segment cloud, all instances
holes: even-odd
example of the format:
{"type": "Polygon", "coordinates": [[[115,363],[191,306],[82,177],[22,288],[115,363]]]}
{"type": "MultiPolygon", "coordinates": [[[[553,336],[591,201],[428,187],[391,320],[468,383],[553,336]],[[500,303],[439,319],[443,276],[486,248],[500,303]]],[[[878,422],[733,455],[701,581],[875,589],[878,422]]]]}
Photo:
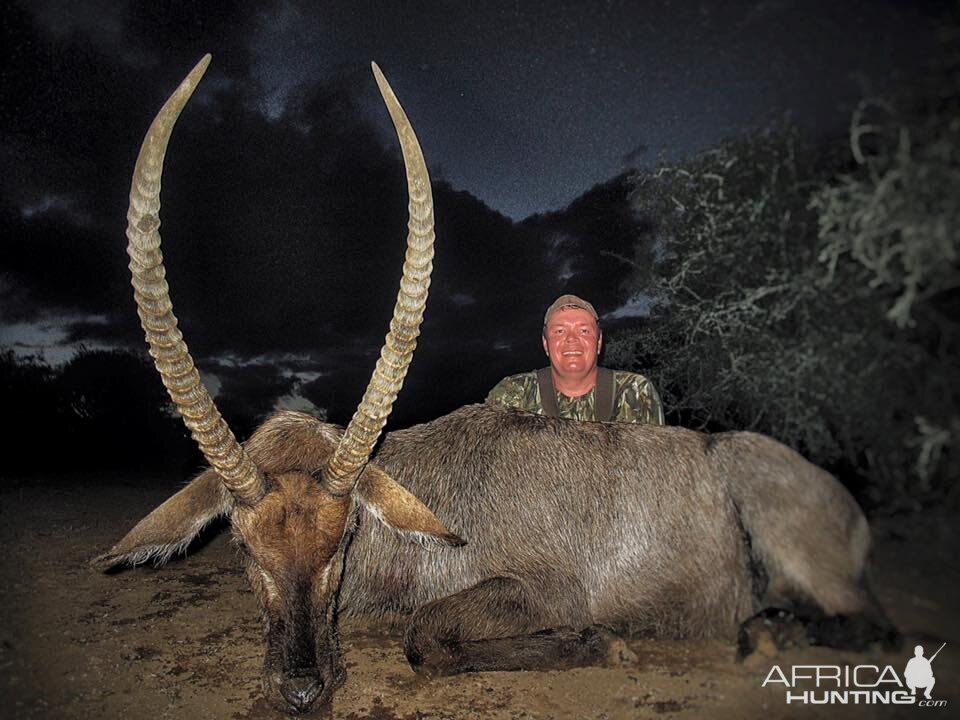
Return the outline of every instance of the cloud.
{"type": "MultiPolygon", "coordinates": [[[[40,356],[48,363],[55,366],[65,363],[75,355],[78,345],[70,340],[70,327],[78,323],[94,325],[106,325],[106,318],[102,316],[49,316],[38,322],[28,322],[0,323],[0,347],[10,348],[19,356],[40,356]]],[[[88,342],[83,344],[89,349],[112,349],[113,345],[96,342],[88,342]]]]}
{"type": "Polygon", "coordinates": [[[604,320],[619,320],[627,318],[649,317],[653,303],[653,299],[649,296],[644,294],[637,294],[628,299],[626,303],[604,314],[601,319],[604,320]]]}
{"type": "Polygon", "coordinates": [[[321,420],[327,420],[326,410],[318,407],[308,399],[300,395],[296,390],[291,393],[279,397],[274,404],[273,411],[288,410],[293,410],[307,413],[321,420]]]}
{"type": "MultiPolygon", "coordinates": [[[[164,255],[176,316],[200,369],[217,387],[221,411],[244,427],[271,410],[280,398],[326,410],[332,420],[346,423],[359,401],[386,331],[399,283],[408,220],[405,175],[395,139],[382,133],[384,111],[365,67],[297,66],[271,70],[255,48],[268,37],[265,16],[248,13],[246,22],[217,19],[218,28],[171,30],[182,18],[132,4],[116,14],[124,31],[98,31],[66,9],[43,6],[35,14],[13,13],[18,35],[32,39],[9,73],[8,88],[25,112],[4,115],[0,155],[9,162],[0,182],[0,300],[0,322],[5,324],[4,344],[31,328],[50,327],[45,344],[61,354],[71,347],[144,349],[129,285],[124,230],[131,168],[144,131],[162,102],[197,59],[204,32],[240,47],[237,53],[219,54],[172,136],[164,172],[161,217],[164,255]],[[271,73],[284,92],[275,112],[263,112],[271,73]],[[130,63],[132,46],[145,58],[165,57],[163,64],[130,63]],[[242,33],[252,27],[260,33],[247,54],[242,33]]],[[[420,344],[394,422],[416,421],[471,400],[481,400],[497,379],[544,362],[538,340],[543,308],[567,289],[591,297],[601,312],[621,305],[619,284],[627,269],[599,251],[627,252],[637,229],[626,202],[624,177],[597,187],[565,210],[516,223],[445,181],[434,182],[437,231],[435,270],[420,344]]],[[[437,107],[412,93],[402,98],[418,127],[437,127],[437,107]]]]}

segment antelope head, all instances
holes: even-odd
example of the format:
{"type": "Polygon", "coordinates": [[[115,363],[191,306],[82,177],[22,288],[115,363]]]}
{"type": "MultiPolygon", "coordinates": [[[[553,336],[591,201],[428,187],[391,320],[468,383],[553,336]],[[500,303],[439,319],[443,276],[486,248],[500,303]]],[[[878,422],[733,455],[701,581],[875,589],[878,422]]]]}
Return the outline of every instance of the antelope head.
{"type": "Polygon", "coordinates": [[[335,628],[336,599],[346,551],[361,504],[369,509],[374,517],[428,546],[456,546],[464,542],[449,531],[421,503],[369,459],[408,370],[423,316],[432,266],[434,233],[432,194],[426,166],[413,128],[377,65],[372,69],[397,132],[406,169],[409,198],[409,235],[402,279],[388,334],[360,405],[345,430],[299,413],[280,413],[267,420],[243,446],[235,438],[201,381],[173,313],[160,247],[159,195],[164,155],[175,122],[210,62],[209,54],[199,62],[161,109],[143,141],[131,185],[127,235],[134,294],[150,353],[171,398],[211,467],[138,523],[117,545],[93,562],[102,569],[147,561],[162,563],[187,546],[205,524],[217,517],[229,516],[235,538],[246,556],[247,574],[260,604],[266,635],[263,683],[268,699],[282,709],[303,712],[326,705],[344,677],[335,628]]]}

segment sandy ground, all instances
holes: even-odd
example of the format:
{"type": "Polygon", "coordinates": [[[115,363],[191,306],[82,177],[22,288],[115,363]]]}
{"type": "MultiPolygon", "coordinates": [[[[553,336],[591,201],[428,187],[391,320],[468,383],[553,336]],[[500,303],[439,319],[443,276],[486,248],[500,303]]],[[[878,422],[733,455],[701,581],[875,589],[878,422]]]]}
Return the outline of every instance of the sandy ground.
{"type": "MultiPolygon", "coordinates": [[[[86,561],[108,547],[173,490],[146,489],[150,483],[108,478],[51,478],[42,490],[35,483],[4,477],[0,500],[0,537],[6,549],[0,580],[0,718],[284,718],[263,701],[259,680],[262,648],[255,603],[225,532],[215,536],[188,556],[159,569],[147,567],[105,576],[89,568],[86,561]]],[[[758,655],[744,665],[733,662],[734,648],[722,642],[639,641],[629,643],[636,657],[618,668],[591,668],[564,672],[480,673],[430,680],[417,677],[405,663],[398,635],[359,625],[345,627],[342,634],[349,679],[336,697],[331,711],[336,718],[385,720],[443,718],[746,718],[867,717],[871,718],[960,717],[960,578],[958,532],[952,516],[941,512],[873,522],[877,548],[876,587],[881,600],[909,641],[900,653],[848,653],[815,648],[789,650],[773,657],[758,655]],[[917,641],[930,653],[944,641],[948,644],[933,663],[937,682],[932,698],[947,701],[947,706],[787,706],[783,685],[760,686],[774,664],[892,665],[900,675],[917,641]]]]}

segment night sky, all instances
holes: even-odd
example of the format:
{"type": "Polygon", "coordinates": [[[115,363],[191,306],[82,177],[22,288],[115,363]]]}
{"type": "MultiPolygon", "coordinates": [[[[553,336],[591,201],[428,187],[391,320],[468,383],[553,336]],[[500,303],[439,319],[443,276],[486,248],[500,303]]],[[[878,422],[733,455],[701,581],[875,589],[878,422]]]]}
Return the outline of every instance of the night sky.
{"type": "Polygon", "coordinates": [[[144,348],[127,275],[124,230],[130,175],[140,141],[157,109],[199,57],[211,51],[214,63],[173,134],[164,177],[162,236],[176,314],[205,380],[227,406],[260,416],[277,402],[327,410],[332,421],[344,423],[359,399],[387,325],[399,278],[405,233],[406,201],[399,150],[368,67],[372,59],[383,69],[416,128],[434,181],[438,235],[434,278],[422,338],[395,420],[403,425],[478,399],[502,376],[544,364],[538,338],[543,307],[566,290],[591,298],[608,321],[638,318],[646,305],[620,286],[627,271],[610,253],[629,255],[638,230],[627,209],[625,171],[654,163],[659,153],[680,159],[788,112],[810,133],[842,137],[850,109],[866,90],[909,79],[934,53],[939,4],[867,0],[844,2],[760,2],[218,3],[149,3],[97,1],[8,3],[3,16],[4,45],[0,193],[0,347],[62,363],[78,348],[144,348]]]}

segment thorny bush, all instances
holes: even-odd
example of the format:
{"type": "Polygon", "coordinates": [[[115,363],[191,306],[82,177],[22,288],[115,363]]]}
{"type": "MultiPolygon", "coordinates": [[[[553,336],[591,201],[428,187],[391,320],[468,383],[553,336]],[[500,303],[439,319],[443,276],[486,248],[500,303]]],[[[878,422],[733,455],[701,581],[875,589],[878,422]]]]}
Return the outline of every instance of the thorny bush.
{"type": "Polygon", "coordinates": [[[730,141],[691,160],[638,173],[633,203],[654,230],[638,240],[637,259],[652,249],[657,260],[652,267],[636,261],[625,292],[646,294],[652,298],[651,320],[645,327],[610,338],[607,363],[641,370],[657,382],[674,421],[714,430],[740,428],[765,432],[805,452],[813,461],[836,470],[867,501],[890,511],[944,498],[958,467],[954,447],[960,434],[957,306],[960,199],[960,117],[950,100],[922,103],[922,111],[897,115],[891,103],[861,103],[851,122],[850,146],[807,143],[788,120],[730,141]]]}

